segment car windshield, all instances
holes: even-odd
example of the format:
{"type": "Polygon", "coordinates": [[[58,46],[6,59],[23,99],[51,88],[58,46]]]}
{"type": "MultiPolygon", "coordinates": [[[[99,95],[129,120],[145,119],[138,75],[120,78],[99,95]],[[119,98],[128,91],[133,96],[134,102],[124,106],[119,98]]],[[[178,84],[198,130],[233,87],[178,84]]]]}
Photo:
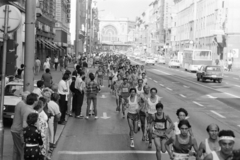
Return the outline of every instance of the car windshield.
{"type": "Polygon", "coordinates": [[[206,70],[209,71],[221,71],[221,68],[219,67],[214,67],[210,66],[212,67],[207,67],[206,70]]]}
{"type": "Polygon", "coordinates": [[[5,95],[8,96],[13,96],[17,94],[19,91],[19,93],[23,90],[23,86],[21,85],[16,85],[12,84],[14,85],[7,85],[5,89],[5,95]]]}

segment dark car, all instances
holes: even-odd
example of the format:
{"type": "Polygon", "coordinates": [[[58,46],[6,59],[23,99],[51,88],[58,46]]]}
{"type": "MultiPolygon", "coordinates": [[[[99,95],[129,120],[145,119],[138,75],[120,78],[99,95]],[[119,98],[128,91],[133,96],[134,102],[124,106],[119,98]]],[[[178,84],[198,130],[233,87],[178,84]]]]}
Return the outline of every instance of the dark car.
{"type": "Polygon", "coordinates": [[[217,82],[221,83],[223,78],[223,68],[220,66],[214,66],[209,65],[205,66],[201,66],[197,72],[197,81],[198,81],[202,80],[203,82],[207,80],[212,80],[213,82],[217,82]]]}

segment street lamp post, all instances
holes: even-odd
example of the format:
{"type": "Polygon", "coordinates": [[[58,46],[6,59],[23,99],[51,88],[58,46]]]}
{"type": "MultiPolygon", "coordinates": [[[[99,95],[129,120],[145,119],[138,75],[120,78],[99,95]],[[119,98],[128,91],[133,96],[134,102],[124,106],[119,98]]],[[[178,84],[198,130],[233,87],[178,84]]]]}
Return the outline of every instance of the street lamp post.
{"type": "Polygon", "coordinates": [[[34,77],[34,68],[35,50],[35,29],[36,13],[35,15],[36,7],[36,1],[34,0],[26,0],[26,5],[25,7],[26,11],[25,15],[26,19],[25,24],[25,41],[26,47],[24,59],[25,64],[24,73],[24,91],[30,91],[30,93],[33,89],[34,77]]]}

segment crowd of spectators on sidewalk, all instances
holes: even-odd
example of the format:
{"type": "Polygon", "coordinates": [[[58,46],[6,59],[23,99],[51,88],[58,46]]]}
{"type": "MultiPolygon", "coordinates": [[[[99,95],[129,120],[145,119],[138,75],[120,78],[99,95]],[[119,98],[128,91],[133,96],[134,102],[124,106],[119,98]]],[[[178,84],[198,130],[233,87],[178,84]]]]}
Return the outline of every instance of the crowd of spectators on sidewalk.
{"type": "MultiPolygon", "coordinates": [[[[99,90],[99,87],[95,81],[94,73],[89,73],[89,82],[86,82],[85,76],[88,72],[86,61],[82,60],[75,64],[75,66],[73,73],[67,68],[67,64],[63,64],[62,77],[58,84],[53,84],[53,78],[51,71],[50,59],[47,59],[44,66],[45,71],[42,75],[41,80],[37,81],[37,86],[31,93],[27,91],[25,92],[21,91],[22,100],[16,105],[11,131],[14,144],[13,151],[13,160],[28,160],[32,159],[37,160],[43,160],[50,159],[51,154],[56,146],[54,143],[58,125],[65,125],[67,121],[66,115],[73,116],[74,114],[76,118],[80,119],[84,117],[82,107],[84,100],[84,96],[86,93],[87,101],[86,119],[90,116],[88,114],[91,109],[90,105],[94,107],[95,119],[97,119],[97,94],[99,90]]],[[[59,61],[55,59],[55,67],[51,70],[56,69],[59,61]]],[[[39,68],[36,68],[36,73],[38,73],[39,68]]],[[[36,61],[40,61],[38,58],[36,61]]]]}

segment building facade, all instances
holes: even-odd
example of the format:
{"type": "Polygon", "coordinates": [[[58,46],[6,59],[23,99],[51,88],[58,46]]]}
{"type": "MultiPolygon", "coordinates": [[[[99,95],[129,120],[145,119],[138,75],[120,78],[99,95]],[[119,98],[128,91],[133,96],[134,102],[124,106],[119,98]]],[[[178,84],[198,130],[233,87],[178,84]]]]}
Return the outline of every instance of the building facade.
{"type": "Polygon", "coordinates": [[[240,21],[239,23],[240,15],[240,10],[238,9],[240,6],[240,2],[233,0],[175,0],[174,5],[173,22],[171,40],[171,44],[174,51],[180,51],[186,48],[204,49],[211,50],[213,54],[213,65],[218,59],[223,66],[228,59],[233,59],[233,68],[240,68],[240,58],[239,54],[240,44],[240,21]]]}
{"type": "Polygon", "coordinates": [[[55,12],[56,16],[56,21],[54,29],[55,29],[56,34],[54,39],[57,45],[62,48],[62,52],[61,52],[60,56],[63,56],[67,54],[68,52],[68,48],[70,48],[69,44],[68,46],[68,41],[70,34],[69,23],[70,25],[71,19],[71,1],[69,0],[55,0],[56,2],[56,8],[55,12]]]}

